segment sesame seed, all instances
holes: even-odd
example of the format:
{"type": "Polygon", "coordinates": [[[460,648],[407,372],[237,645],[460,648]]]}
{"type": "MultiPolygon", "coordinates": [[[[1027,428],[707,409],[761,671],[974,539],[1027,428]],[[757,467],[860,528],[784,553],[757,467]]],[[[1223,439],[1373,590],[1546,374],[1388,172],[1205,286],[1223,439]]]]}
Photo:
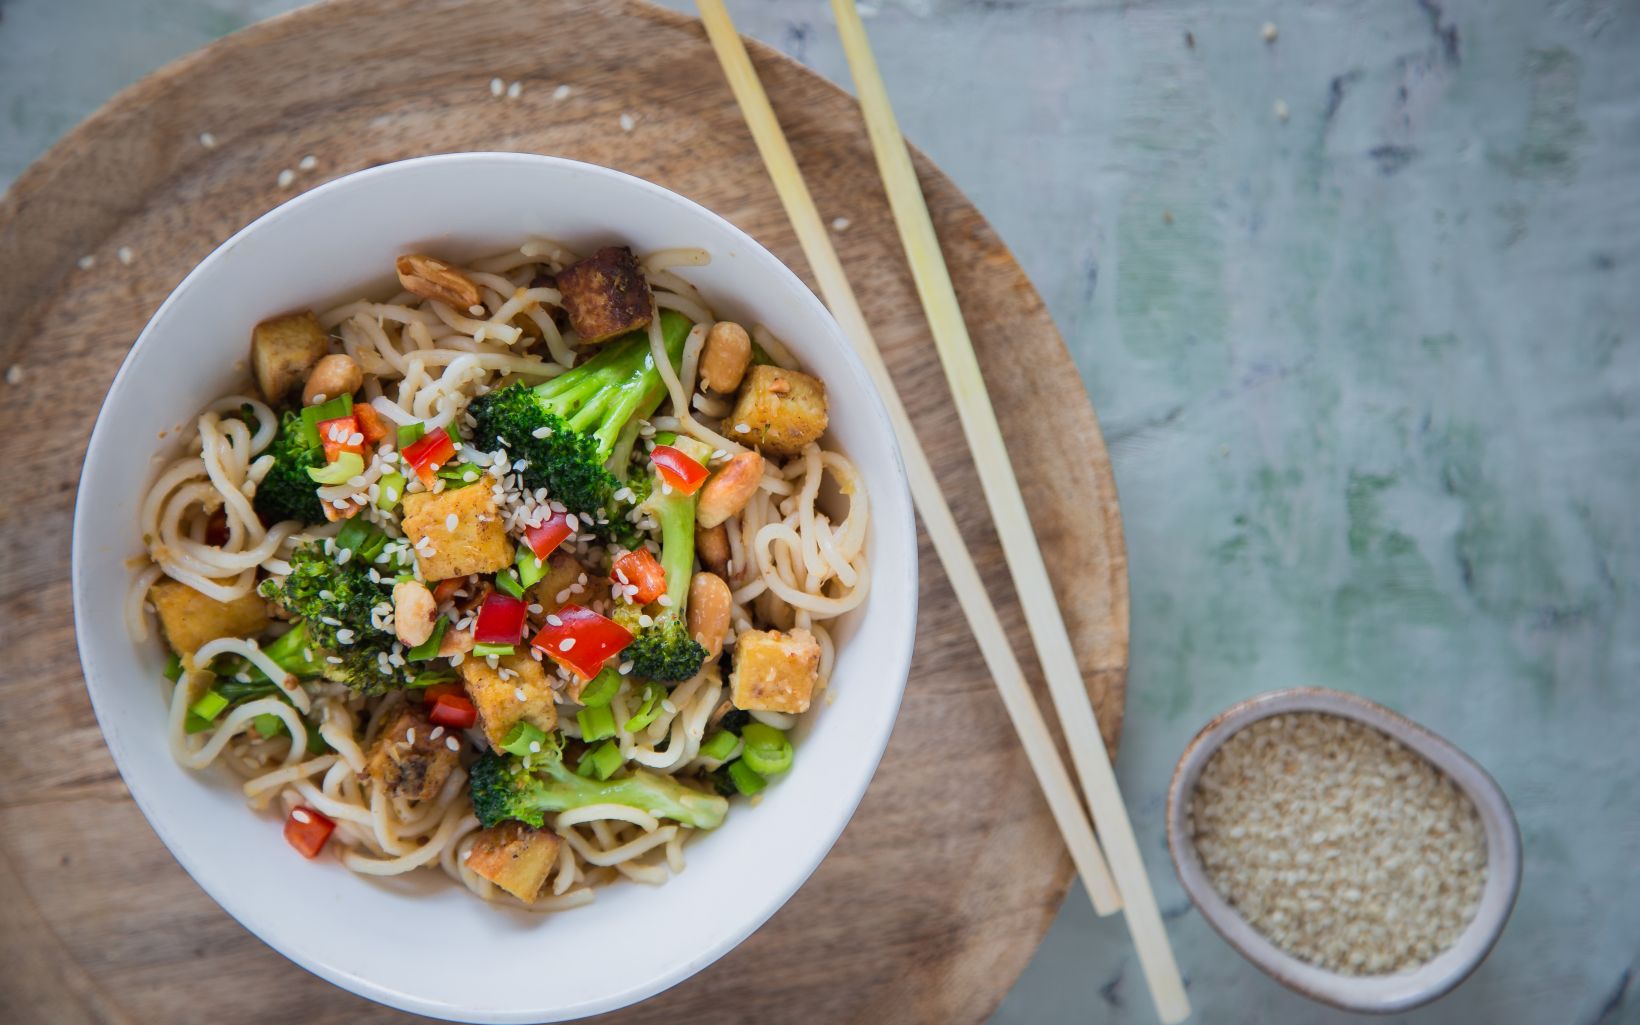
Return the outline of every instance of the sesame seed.
{"type": "Polygon", "coordinates": [[[516,80],[507,87],[506,94],[509,99],[517,99],[521,96],[522,83],[516,80]]]}
{"type": "Polygon", "coordinates": [[[90,270],[96,264],[96,259],[94,255],[87,254],[79,258],[76,265],[82,270],[90,270]]]}
{"type": "Polygon", "coordinates": [[[457,514],[451,513],[445,518],[445,525],[448,532],[454,532],[457,528],[459,524],[459,520],[457,514]]]}
{"type": "Polygon", "coordinates": [[[1272,43],[1277,40],[1279,33],[1278,27],[1272,22],[1265,22],[1261,28],[1261,38],[1267,43],[1272,43]]]}
{"type": "Polygon", "coordinates": [[[542,426],[532,431],[532,437],[539,439],[544,439],[552,434],[552,428],[549,426],[542,426]]]}
{"type": "Polygon", "coordinates": [[[623,132],[633,132],[635,125],[635,119],[629,114],[623,113],[619,120],[620,126],[623,132]]]}
{"type": "Polygon", "coordinates": [[[751,429],[749,425],[745,423],[738,423],[734,425],[734,430],[736,433],[743,434],[748,433],[751,429]]]}
{"type": "Polygon", "coordinates": [[[23,379],[24,375],[24,371],[21,365],[14,364],[8,368],[5,374],[5,379],[8,385],[18,385],[23,379]]]}
{"type": "Polygon", "coordinates": [[[134,254],[130,247],[126,246],[121,246],[117,252],[117,257],[121,264],[128,266],[134,262],[134,254]]]}
{"type": "Polygon", "coordinates": [[[1273,112],[1275,117],[1280,121],[1285,122],[1289,119],[1290,113],[1287,103],[1284,100],[1278,99],[1273,103],[1273,112]]]}
{"type": "Polygon", "coordinates": [[[576,639],[572,637],[563,639],[558,645],[560,652],[568,652],[574,647],[576,639]]]}
{"type": "MultiPolygon", "coordinates": [[[[353,554],[352,549],[343,549],[338,552],[335,560],[338,566],[345,565],[351,558],[353,554]]],[[[341,507],[345,508],[345,502],[341,507]]]]}
{"type": "Polygon", "coordinates": [[[305,172],[314,170],[317,164],[315,156],[311,154],[307,154],[302,157],[298,164],[300,170],[305,172]]]}
{"type": "Polygon", "coordinates": [[[492,96],[497,97],[502,96],[505,89],[505,84],[501,78],[497,77],[491,79],[489,85],[489,90],[492,96]]]}
{"type": "Polygon", "coordinates": [[[554,90],[553,97],[554,101],[562,101],[568,98],[571,94],[571,87],[566,84],[561,84],[554,90]]]}
{"type": "Polygon", "coordinates": [[[849,227],[851,223],[850,219],[846,217],[840,216],[833,219],[831,223],[833,230],[840,232],[846,231],[849,227]]]}
{"type": "Polygon", "coordinates": [[[407,728],[406,741],[413,745],[415,742],[415,731],[414,727],[407,728]]]}
{"type": "Polygon", "coordinates": [[[326,657],[327,663],[337,665],[342,664],[343,660],[339,657],[332,655],[326,657]]]}
{"type": "Polygon", "coordinates": [[[527,695],[523,688],[521,687],[516,687],[514,692],[516,700],[523,702],[527,700],[527,695]]]}
{"type": "Polygon", "coordinates": [[[446,738],[446,746],[451,752],[460,751],[460,745],[456,737],[452,736],[446,738]]]}
{"type": "Polygon", "coordinates": [[[282,189],[290,187],[294,183],[295,174],[293,170],[287,168],[280,171],[276,179],[278,187],[282,189]]]}
{"type": "Polygon", "coordinates": [[[529,745],[529,749],[530,753],[539,753],[541,749],[540,742],[532,741],[529,745]]]}
{"type": "Polygon", "coordinates": [[[556,627],[561,627],[563,623],[561,618],[555,614],[549,614],[546,618],[546,622],[550,625],[556,627]]]}
{"type": "Polygon", "coordinates": [[[200,145],[206,149],[214,149],[217,144],[217,140],[213,133],[206,131],[200,134],[198,138],[200,145]]]}
{"type": "Polygon", "coordinates": [[[355,637],[354,631],[350,629],[344,628],[338,630],[336,635],[338,642],[345,644],[352,643],[355,637]]]}
{"type": "Polygon", "coordinates": [[[311,816],[305,809],[297,808],[291,812],[291,819],[302,824],[308,824],[313,821],[311,816]]]}

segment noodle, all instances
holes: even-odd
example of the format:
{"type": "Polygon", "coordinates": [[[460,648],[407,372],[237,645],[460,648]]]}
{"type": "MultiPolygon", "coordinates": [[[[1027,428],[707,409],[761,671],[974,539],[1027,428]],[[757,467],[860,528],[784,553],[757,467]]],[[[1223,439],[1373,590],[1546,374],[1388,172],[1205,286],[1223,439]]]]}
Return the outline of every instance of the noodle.
{"type": "MultiPolygon", "coordinates": [[[[147,639],[150,589],[166,577],[224,603],[248,597],[263,578],[285,579],[305,546],[320,545],[339,565],[355,554],[338,540],[348,516],[374,524],[389,536],[368,570],[391,584],[395,561],[411,557],[394,502],[382,501],[390,478],[414,479],[391,432],[412,425],[469,436],[471,400],[515,379],[534,385],[577,365],[577,338],[554,318],[563,297],[550,278],[579,258],[553,239],[532,239],[516,250],[474,261],[464,270],[483,301],[467,310],[411,294],[348,302],[316,314],[318,322],[365,376],[356,401],[376,414],[389,436],[362,450],[360,473],[313,489],[335,522],[263,524],[254,501],[276,466],[279,414],[255,396],[231,393],[204,407],[176,457],[161,467],[136,511],[148,556],[136,569],[124,613],[133,637],[147,639]]],[[[479,729],[438,728],[425,742],[459,752],[458,763],[423,800],[395,794],[371,771],[385,745],[414,745],[414,734],[388,736],[412,704],[403,689],[367,695],[320,677],[299,680],[268,652],[280,641],[270,629],[263,638],[212,638],[188,657],[168,697],[167,738],[176,760],[192,770],[221,764],[233,772],[250,807],[323,816],[331,822],[343,865],[361,875],[390,876],[434,866],[482,899],[542,913],[591,903],[597,888],[621,878],[657,885],[685,868],[684,844],[697,830],[642,808],[604,801],[547,815],[545,828],[560,840],[537,899],[527,905],[473,869],[467,859],[484,837],[468,791],[469,772],[487,743],[479,729]],[[210,711],[211,697],[232,682],[234,697],[210,711]]],[[[790,459],[769,458],[753,498],[725,522],[731,609],[725,647],[753,629],[806,629],[819,647],[818,697],[836,661],[827,621],[861,605],[870,582],[865,553],[870,511],[859,472],[844,455],[812,443],[790,459]],[[822,510],[820,496],[828,475],[843,502],[822,510]]],[[[746,449],[695,417],[721,421],[734,397],[705,391],[699,369],[714,315],[706,297],[678,271],[710,262],[704,249],[678,248],[651,252],[640,263],[654,296],[647,340],[666,393],[662,411],[627,426],[626,439],[649,447],[657,430],[671,430],[710,446],[712,468],[746,449]],[[660,329],[662,309],[680,312],[693,322],[675,369],[660,329]]],[[[609,700],[615,748],[633,771],[694,780],[741,756],[745,743],[701,749],[729,705],[722,668],[709,659],[692,678],[677,683],[658,700],[629,677],[609,700]]],[[[566,511],[543,492],[527,493],[509,456],[459,444],[456,458],[478,467],[477,487],[492,489],[509,533],[566,511]]],[[[567,674],[547,661],[561,735],[584,746],[567,674]]],[[[474,597],[489,585],[472,576],[438,606],[457,631],[471,630],[474,597]]],[[[591,525],[573,518],[563,550],[584,564],[611,557],[591,525]]],[[[611,598],[583,573],[558,596],[600,607],[611,598]]],[[[751,334],[779,367],[797,368],[791,352],[760,325],[751,334]]],[[[799,716],[757,710],[754,721],[788,731],[799,716]]],[[[389,602],[370,611],[373,628],[392,632],[394,609],[389,602]]],[[[304,649],[304,659],[340,663],[334,651],[304,649]]],[[[654,515],[632,513],[640,530],[657,530],[654,515]]],[[[467,482],[434,480],[431,492],[467,482]]],[[[381,653],[383,673],[395,665],[381,653]]]]}

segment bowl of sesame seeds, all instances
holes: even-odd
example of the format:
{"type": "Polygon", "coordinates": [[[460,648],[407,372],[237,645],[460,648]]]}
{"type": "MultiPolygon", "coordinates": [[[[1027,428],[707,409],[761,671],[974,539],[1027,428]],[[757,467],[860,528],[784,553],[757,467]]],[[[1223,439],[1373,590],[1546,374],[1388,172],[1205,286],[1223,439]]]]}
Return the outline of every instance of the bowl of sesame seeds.
{"type": "Polygon", "coordinates": [[[1262,694],[1233,706],[1211,721],[1186,747],[1170,784],[1167,815],[1169,849],[1182,886],[1207,922],[1248,960],[1296,992],[1347,1010],[1391,1014],[1424,1004],[1457,986],[1482,962],[1500,935],[1518,894],[1521,869],[1520,834],[1506,796],[1485,769],[1449,742],[1397,713],[1354,695],[1318,688],[1298,688],[1262,694]]]}

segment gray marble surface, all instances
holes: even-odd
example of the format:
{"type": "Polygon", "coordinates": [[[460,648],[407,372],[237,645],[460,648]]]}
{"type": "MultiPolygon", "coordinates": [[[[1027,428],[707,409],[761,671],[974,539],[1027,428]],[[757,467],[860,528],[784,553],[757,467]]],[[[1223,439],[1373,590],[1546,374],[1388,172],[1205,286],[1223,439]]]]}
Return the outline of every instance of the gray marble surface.
{"type": "MultiPolygon", "coordinates": [[[[1193,732],[1225,704],[1264,689],[1307,682],[1357,691],[1424,721],[1487,764],[1515,802],[1527,861],[1519,905],[1497,951],[1458,992],[1402,1020],[1424,1023],[1607,1023],[1640,1020],[1640,624],[1634,596],[1640,564],[1640,348],[1640,4],[1633,0],[1264,0],[884,0],[867,20],[905,129],[967,191],[1017,253],[1061,325],[1101,415],[1123,499],[1133,594],[1131,701],[1119,770],[1201,1022],[1349,1021],[1288,993],[1243,962],[1186,905],[1166,859],[1161,812],[1170,766],[1193,732]]],[[[109,95],[160,64],[254,20],[296,6],[291,0],[0,0],[0,184],[109,95]]],[[[995,1022],[1154,1021],[1120,920],[1097,920],[1078,890],[995,1022]]],[[[847,72],[822,0],[740,0],[733,5],[742,28],[843,83],[847,72]]]]}

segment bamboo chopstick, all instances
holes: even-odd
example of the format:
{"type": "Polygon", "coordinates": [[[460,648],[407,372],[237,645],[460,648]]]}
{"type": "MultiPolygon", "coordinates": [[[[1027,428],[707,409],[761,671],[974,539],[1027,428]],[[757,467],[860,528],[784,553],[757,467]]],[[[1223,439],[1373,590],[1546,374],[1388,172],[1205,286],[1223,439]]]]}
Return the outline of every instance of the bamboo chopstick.
{"type": "Polygon", "coordinates": [[[697,0],[707,32],[819,285],[822,297],[860,356],[884,402],[900,444],[913,497],[994,680],[1032,768],[1097,912],[1106,916],[1121,907],[1114,883],[1096,842],[1089,821],[974,564],[907,415],[767,97],[722,0],[697,0]]]}
{"type": "Polygon", "coordinates": [[[900,131],[854,0],[832,0],[832,6],[880,171],[920,297],[936,343],[1049,687],[1122,900],[1140,961],[1161,1020],[1173,1024],[1189,1016],[1190,1007],[1103,739],[1088,701],[1080,671],[1032,527],[911,159],[900,131]]]}

